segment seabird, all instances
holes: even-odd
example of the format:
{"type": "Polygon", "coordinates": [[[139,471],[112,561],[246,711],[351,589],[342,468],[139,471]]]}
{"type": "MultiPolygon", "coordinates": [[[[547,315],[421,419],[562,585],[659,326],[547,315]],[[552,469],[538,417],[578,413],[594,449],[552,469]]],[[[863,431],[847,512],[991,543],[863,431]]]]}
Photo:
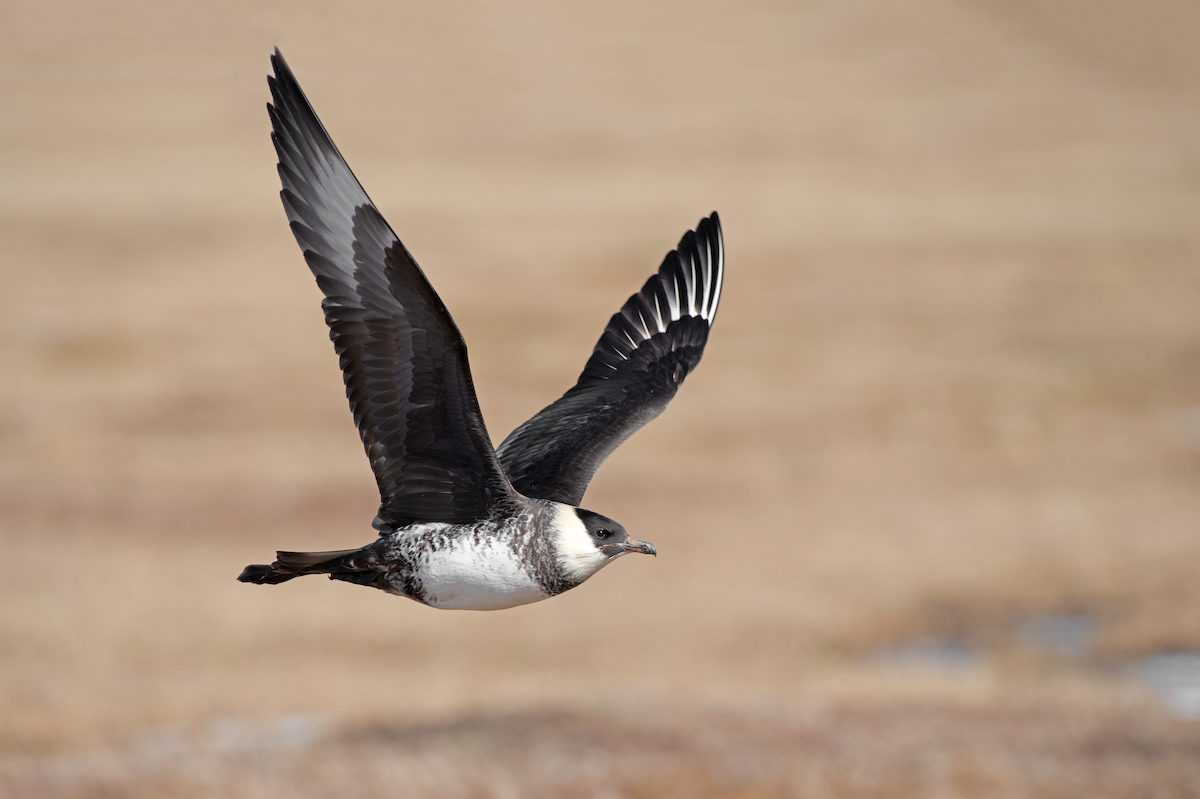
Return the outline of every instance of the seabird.
{"type": "Polygon", "coordinates": [[[609,321],[575,385],[493,447],[474,390],[463,337],[424,273],[366,194],[324,128],[277,48],[268,80],[273,101],[268,106],[282,187],[281,196],[291,229],[324,296],[322,305],[343,373],[349,403],[380,492],[381,504],[373,524],[379,538],[358,549],[318,552],[278,552],[274,564],[247,566],[239,581],[274,585],[309,573],[376,588],[437,608],[495,610],[535,602],[577,587],[604,566],[627,553],[657,554],[652,544],[632,538],[617,521],[578,507],[597,467],[630,435],[661,413],[700,359],[720,300],[724,259],[720,221],[715,211],[687,233],[658,269],[609,321]]]}

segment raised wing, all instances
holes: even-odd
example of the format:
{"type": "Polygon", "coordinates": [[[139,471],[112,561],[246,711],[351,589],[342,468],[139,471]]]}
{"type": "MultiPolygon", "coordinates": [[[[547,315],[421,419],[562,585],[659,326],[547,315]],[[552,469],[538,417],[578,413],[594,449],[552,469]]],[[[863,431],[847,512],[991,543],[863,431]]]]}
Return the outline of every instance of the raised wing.
{"type": "Polygon", "coordinates": [[[515,501],[513,491],[499,464],[485,428],[469,369],[465,343],[449,312],[405,247],[376,209],[327,134],[278,49],[271,59],[276,76],[268,78],[274,103],[268,105],[282,184],[281,195],[291,228],[325,297],[322,305],[343,373],[350,406],[380,490],[381,507],[373,525],[383,533],[412,522],[433,521],[463,523],[487,517],[499,505],[515,501]]]}
{"type": "Polygon", "coordinates": [[[528,496],[578,505],[599,465],[627,438],[664,410],[685,378],[699,363],[720,299],[724,261],[723,242],[718,214],[714,213],[682,237],[677,249],[668,253],[657,273],[611,318],[575,386],[510,434],[496,452],[514,488],[528,496]]]}

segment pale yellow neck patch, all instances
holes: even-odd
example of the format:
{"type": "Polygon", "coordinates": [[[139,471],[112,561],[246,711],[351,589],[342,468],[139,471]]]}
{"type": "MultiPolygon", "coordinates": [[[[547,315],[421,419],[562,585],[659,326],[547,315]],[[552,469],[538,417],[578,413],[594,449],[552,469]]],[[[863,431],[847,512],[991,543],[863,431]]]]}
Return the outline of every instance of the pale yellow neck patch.
{"type": "Polygon", "coordinates": [[[554,528],[559,563],[564,572],[573,579],[581,582],[594,574],[612,559],[599,550],[572,506],[560,504],[556,509],[554,528]]]}

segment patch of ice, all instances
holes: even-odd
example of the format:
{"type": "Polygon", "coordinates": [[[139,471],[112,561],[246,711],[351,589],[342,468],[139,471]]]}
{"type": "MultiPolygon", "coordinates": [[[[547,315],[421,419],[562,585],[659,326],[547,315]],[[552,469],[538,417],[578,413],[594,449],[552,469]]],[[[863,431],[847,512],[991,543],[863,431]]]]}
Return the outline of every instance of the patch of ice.
{"type": "Polygon", "coordinates": [[[229,751],[242,751],[260,749],[296,748],[315,743],[325,736],[328,726],[324,720],[314,715],[297,714],[281,716],[264,720],[233,717],[223,717],[212,720],[204,730],[203,741],[210,749],[229,751]]]}
{"type": "Polygon", "coordinates": [[[1178,426],[1181,439],[1183,444],[1190,449],[1200,450],[1200,408],[1190,408],[1181,412],[1178,426]]]}
{"type": "Polygon", "coordinates": [[[1018,636],[1022,643],[1031,649],[1046,654],[1070,657],[1084,657],[1091,653],[1099,625],[1094,618],[1081,614],[1043,615],[1030,617],[1021,623],[1018,629],[1018,636]]]}
{"type": "Polygon", "coordinates": [[[1137,667],[1142,684],[1154,692],[1173,714],[1180,718],[1191,719],[1200,718],[1200,652],[1175,652],[1153,655],[1141,660],[1137,667]]]}
{"type": "Polygon", "coordinates": [[[919,639],[876,651],[871,660],[878,665],[893,669],[924,671],[951,674],[968,671],[980,665],[982,661],[980,654],[973,648],[962,642],[940,639],[919,639]]]}

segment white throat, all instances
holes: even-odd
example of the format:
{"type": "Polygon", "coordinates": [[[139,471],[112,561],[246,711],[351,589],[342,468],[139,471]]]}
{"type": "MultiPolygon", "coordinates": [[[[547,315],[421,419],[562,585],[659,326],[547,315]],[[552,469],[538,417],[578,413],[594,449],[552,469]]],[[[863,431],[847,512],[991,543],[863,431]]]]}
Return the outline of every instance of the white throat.
{"type": "Polygon", "coordinates": [[[612,559],[599,550],[572,506],[562,504],[558,504],[555,510],[554,531],[559,565],[570,578],[582,582],[594,574],[612,559]]]}

